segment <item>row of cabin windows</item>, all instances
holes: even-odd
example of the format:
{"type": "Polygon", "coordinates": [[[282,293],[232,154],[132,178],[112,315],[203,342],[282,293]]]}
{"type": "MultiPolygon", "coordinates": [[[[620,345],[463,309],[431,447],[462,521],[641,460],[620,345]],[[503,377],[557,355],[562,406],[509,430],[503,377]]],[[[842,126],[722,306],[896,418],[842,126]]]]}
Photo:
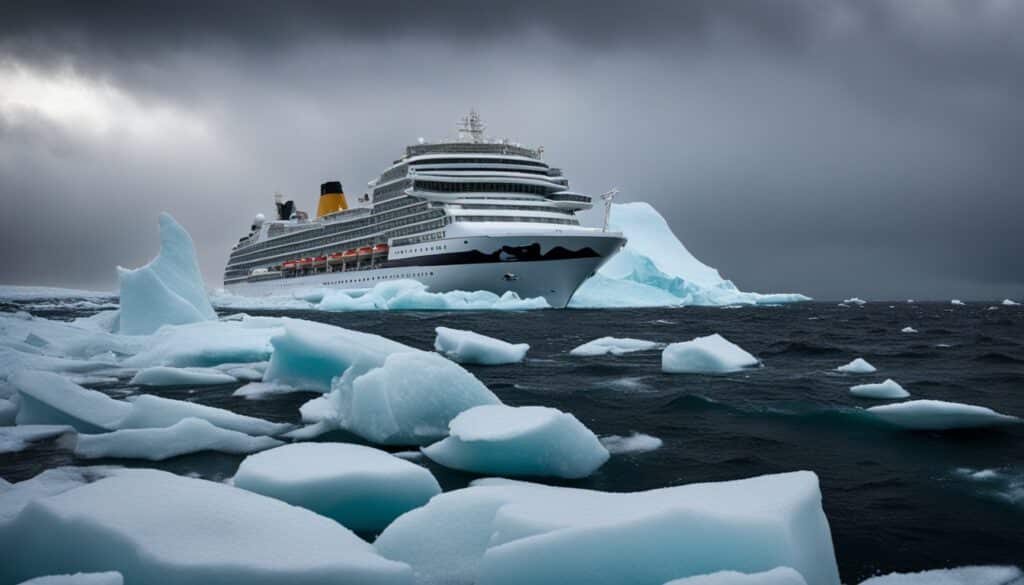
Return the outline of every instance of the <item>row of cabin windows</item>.
{"type": "Polygon", "coordinates": [[[375,282],[389,280],[396,280],[422,278],[435,275],[433,271],[422,271],[422,272],[394,274],[375,276],[367,276],[356,278],[342,279],[335,281],[324,282],[323,285],[332,285],[347,284],[365,282],[375,282]]]}
{"type": "Polygon", "coordinates": [[[413,188],[439,192],[453,192],[457,193],[470,192],[528,193],[540,195],[546,194],[549,189],[542,186],[513,183],[456,183],[433,181],[426,181],[416,180],[413,188]]]}
{"type": "Polygon", "coordinates": [[[502,216],[470,216],[454,216],[453,219],[460,222],[488,222],[543,223],[571,225],[580,225],[576,219],[568,219],[541,217],[524,217],[502,216]]]}

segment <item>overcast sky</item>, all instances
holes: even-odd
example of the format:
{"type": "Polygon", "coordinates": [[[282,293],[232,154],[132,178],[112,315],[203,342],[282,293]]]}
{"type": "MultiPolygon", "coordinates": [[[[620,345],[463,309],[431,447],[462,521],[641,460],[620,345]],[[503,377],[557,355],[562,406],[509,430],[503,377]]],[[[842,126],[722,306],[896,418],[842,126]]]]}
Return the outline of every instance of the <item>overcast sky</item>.
{"type": "Polygon", "coordinates": [[[545,148],[545,160],[565,170],[575,190],[596,194],[617,185],[621,201],[650,201],[691,251],[747,291],[804,293],[819,298],[996,298],[1024,296],[1024,1],[999,0],[567,2],[367,2],[362,4],[287,2],[34,2],[5,2],[0,21],[0,245],[0,283],[113,289],[116,265],[138,266],[157,252],[157,212],[169,210],[193,235],[208,284],[218,286],[228,251],[258,212],[272,213],[272,194],[278,190],[313,211],[320,182],[337,178],[354,195],[417,139],[453,137],[456,121],[472,106],[481,112],[490,134],[545,148]]]}

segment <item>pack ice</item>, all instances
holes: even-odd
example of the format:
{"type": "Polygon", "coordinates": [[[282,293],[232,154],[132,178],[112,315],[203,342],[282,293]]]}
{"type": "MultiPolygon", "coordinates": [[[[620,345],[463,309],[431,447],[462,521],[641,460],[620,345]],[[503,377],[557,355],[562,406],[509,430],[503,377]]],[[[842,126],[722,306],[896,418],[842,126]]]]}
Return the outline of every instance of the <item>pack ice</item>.
{"type": "Polygon", "coordinates": [[[1020,423],[1020,418],[999,413],[991,409],[980,406],[934,400],[915,400],[902,403],[871,407],[866,410],[880,419],[900,427],[917,430],[945,430],[1002,426],[1020,423]]]}
{"type": "Polygon", "coordinates": [[[702,337],[698,337],[690,341],[670,344],[662,352],[662,371],[668,373],[691,373],[720,374],[733,372],[760,365],[759,360],[741,348],[718,334],[702,337]]]}
{"type": "Polygon", "coordinates": [[[478,480],[470,487],[437,495],[429,503],[398,518],[376,539],[375,548],[385,557],[411,564],[419,584],[437,583],[491,585],[521,583],[561,585],[565,583],[659,585],[675,579],[729,570],[752,574],[787,566],[798,572],[809,585],[839,585],[839,578],[827,519],[823,513],[817,477],[812,472],[795,472],[727,482],[686,485],[634,493],[616,493],[558,487],[499,479],[478,480]]]}
{"type": "Polygon", "coordinates": [[[569,352],[571,356],[594,356],[610,354],[613,355],[621,355],[632,352],[649,350],[658,348],[663,345],[652,341],[630,338],[618,338],[608,336],[596,339],[576,347],[569,352]]]}
{"type": "Polygon", "coordinates": [[[628,240],[627,245],[576,291],[569,306],[577,308],[645,307],[695,305],[773,304],[807,301],[808,297],[798,294],[763,294],[742,292],[730,281],[722,278],[718,271],[697,260],[678,239],[662,216],[647,202],[613,204],[610,219],[610,229],[622,232],[628,240]]]}
{"type": "Polygon", "coordinates": [[[588,476],[609,459],[608,451],[591,431],[572,415],[553,408],[537,406],[512,407],[497,404],[474,407],[461,413],[449,423],[449,436],[441,441],[422,449],[426,456],[444,466],[471,472],[509,476],[548,476],[572,479],[588,476]]]}
{"type": "Polygon", "coordinates": [[[734,571],[722,571],[706,575],[702,575],[670,581],[664,585],[807,585],[803,577],[796,571],[788,567],[778,567],[769,571],[754,573],[742,573],[734,571]]]}
{"type": "Polygon", "coordinates": [[[362,445],[335,443],[299,443],[280,447],[247,457],[240,465],[234,479],[235,486],[305,508],[335,520],[352,530],[379,532],[404,512],[423,505],[432,497],[441,492],[440,486],[427,469],[383,451],[362,445]]]}
{"type": "Polygon", "coordinates": [[[61,477],[57,486],[36,485],[27,490],[19,490],[20,483],[0,494],[0,550],[5,551],[5,561],[0,564],[0,582],[9,583],[47,574],[117,570],[129,584],[245,583],[250,584],[314,584],[327,583],[408,584],[413,580],[408,566],[382,558],[370,546],[340,524],[299,507],[224,484],[182,477],[159,470],[110,470],[90,476],[61,477]]]}
{"type": "Polygon", "coordinates": [[[863,374],[873,373],[877,371],[875,367],[862,358],[858,357],[849,363],[836,368],[837,371],[846,373],[863,374]]]}
{"type": "Polygon", "coordinates": [[[855,385],[850,388],[850,393],[859,397],[881,399],[899,399],[909,397],[910,393],[903,388],[900,384],[891,379],[887,379],[880,383],[874,383],[855,385]]]}
{"type": "Polygon", "coordinates": [[[127,429],[95,435],[78,434],[74,450],[75,455],[82,458],[127,458],[159,461],[184,454],[210,450],[226,453],[246,454],[282,445],[281,441],[266,436],[254,437],[238,431],[223,429],[199,418],[186,418],[168,427],[154,428],[127,429]]]}
{"type": "Polygon", "coordinates": [[[119,268],[120,302],[119,331],[126,334],[148,334],[167,324],[182,324],[215,319],[216,315],[208,298],[196,258],[195,248],[189,233],[167,213],[162,213],[159,219],[161,248],[159,255],[147,265],[134,270],[119,268]]]}
{"type": "Polygon", "coordinates": [[[485,365],[498,365],[522,362],[530,346],[524,343],[514,344],[471,331],[454,329],[445,327],[436,327],[435,350],[452,360],[461,363],[485,365]]]}

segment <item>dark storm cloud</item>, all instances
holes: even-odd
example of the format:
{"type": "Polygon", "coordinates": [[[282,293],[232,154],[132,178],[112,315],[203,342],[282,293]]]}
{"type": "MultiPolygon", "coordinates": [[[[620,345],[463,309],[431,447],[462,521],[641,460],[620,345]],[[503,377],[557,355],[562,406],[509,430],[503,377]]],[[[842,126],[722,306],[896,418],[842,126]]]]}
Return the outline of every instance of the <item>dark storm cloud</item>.
{"type": "Polygon", "coordinates": [[[477,105],[494,133],[546,147],[551,164],[565,168],[576,189],[595,193],[617,184],[626,199],[653,202],[693,252],[748,290],[795,290],[821,297],[995,297],[1024,295],[1024,255],[1020,255],[1024,176],[1019,154],[1024,148],[1024,3],[884,0],[741,2],[711,0],[699,2],[413,2],[335,3],[285,2],[8,3],[0,20],[0,192],[11,211],[0,217],[0,243],[11,258],[0,270],[2,281],[112,287],[113,264],[138,265],[155,251],[155,212],[168,208],[193,232],[208,281],[215,283],[229,247],[276,188],[312,207],[318,181],[338,177],[354,193],[418,136],[443,138],[464,109],[477,105]],[[104,106],[84,122],[46,104],[5,101],[4,72],[29,71],[35,80],[68,76],[91,83],[104,106]]]}

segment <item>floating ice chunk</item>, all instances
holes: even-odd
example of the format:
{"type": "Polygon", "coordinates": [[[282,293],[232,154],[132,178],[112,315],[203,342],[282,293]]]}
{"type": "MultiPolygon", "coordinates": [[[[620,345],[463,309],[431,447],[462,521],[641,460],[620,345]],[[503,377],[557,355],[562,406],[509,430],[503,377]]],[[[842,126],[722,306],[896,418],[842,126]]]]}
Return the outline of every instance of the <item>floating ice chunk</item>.
{"type": "Polygon", "coordinates": [[[126,334],[150,334],[166,324],[181,324],[215,319],[216,315],[208,299],[196,257],[194,245],[188,232],[167,213],[162,213],[159,218],[161,247],[159,255],[147,265],[134,270],[119,269],[120,293],[120,306],[119,331],[126,334]]]}
{"type": "Polygon", "coordinates": [[[877,370],[874,366],[862,358],[858,357],[846,365],[840,366],[836,368],[837,371],[846,373],[863,374],[875,373],[877,370]]]}
{"type": "Polygon", "coordinates": [[[500,404],[500,400],[474,376],[456,364],[436,354],[419,351],[389,354],[381,366],[353,379],[348,373],[335,381],[328,401],[340,425],[368,440],[382,444],[419,445],[435,441],[447,435],[449,422],[458,414],[472,407],[489,404],[500,404]]]}
{"type": "Polygon", "coordinates": [[[630,436],[624,437],[616,435],[601,437],[600,441],[611,454],[640,453],[656,450],[662,446],[663,442],[660,438],[654,437],[650,435],[634,432],[630,436]]]}
{"type": "Polygon", "coordinates": [[[62,467],[46,470],[30,479],[9,485],[4,489],[0,490],[0,526],[14,518],[27,505],[34,500],[45,497],[62,493],[88,483],[103,478],[115,471],[113,467],[62,467]]]}
{"type": "Polygon", "coordinates": [[[608,354],[615,355],[620,355],[631,352],[644,351],[658,348],[664,345],[652,341],[630,338],[617,338],[608,336],[592,340],[577,347],[570,351],[570,355],[577,356],[595,356],[608,354]]]}
{"type": "Polygon", "coordinates": [[[850,305],[863,305],[867,303],[865,300],[855,297],[843,300],[843,304],[850,305]]]}
{"type": "Polygon", "coordinates": [[[144,338],[145,345],[122,363],[125,367],[142,368],[152,366],[197,367],[209,367],[229,363],[248,363],[269,360],[272,349],[269,339],[283,332],[285,323],[292,320],[257,317],[245,317],[236,321],[211,321],[178,326],[165,326],[153,335],[144,338]]]}
{"type": "Polygon", "coordinates": [[[746,293],[738,290],[732,282],[722,278],[718,271],[702,263],[691,254],[673,233],[665,220],[651,205],[641,202],[613,204],[610,217],[610,229],[622,232],[628,240],[626,246],[608,261],[597,274],[584,282],[574,295],[569,306],[577,308],[640,307],[698,305],[768,304],[807,301],[808,297],[797,294],[770,294],[746,293]]]}
{"type": "Polygon", "coordinates": [[[1004,306],[1018,306],[1021,304],[1010,299],[1005,299],[1000,303],[1004,306]]]}
{"type": "Polygon", "coordinates": [[[159,461],[185,454],[203,451],[215,451],[237,454],[246,454],[278,446],[283,443],[270,437],[253,437],[240,432],[219,428],[202,419],[188,418],[168,427],[158,428],[128,429],[94,435],[79,434],[74,455],[84,458],[126,458],[159,461]]]}
{"type": "Polygon", "coordinates": [[[958,568],[933,570],[914,573],[892,573],[887,575],[873,577],[864,581],[859,585],[1009,585],[1020,579],[1024,574],[1019,568],[1011,566],[968,566],[958,568]]]}
{"type": "Polygon", "coordinates": [[[435,350],[456,362],[469,364],[494,365],[517,363],[523,360],[530,346],[524,343],[514,344],[467,330],[461,330],[444,327],[436,327],[435,350]]]}
{"type": "Polygon", "coordinates": [[[750,354],[718,334],[696,338],[690,341],[670,344],[662,352],[662,371],[669,373],[703,373],[716,374],[733,372],[759,365],[759,361],[750,354]]]}
{"type": "Polygon", "coordinates": [[[306,508],[337,521],[352,530],[379,532],[400,515],[424,504],[442,489],[427,469],[373,448],[360,445],[337,443],[300,443],[280,447],[247,457],[240,465],[234,479],[234,486],[306,508]]]}
{"type": "Polygon", "coordinates": [[[114,399],[100,392],[84,388],[57,374],[37,371],[19,371],[10,378],[10,382],[17,388],[21,400],[16,419],[18,425],[37,424],[48,424],[69,425],[81,432],[96,433],[115,429],[132,409],[131,405],[114,399]]]}
{"type": "Polygon", "coordinates": [[[907,326],[901,329],[901,333],[917,333],[918,331],[914,328],[910,326],[907,326]]]}
{"type": "Polygon", "coordinates": [[[710,574],[696,576],[670,581],[664,585],[807,585],[806,581],[798,572],[788,567],[778,567],[769,571],[754,573],[742,573],[734,571],[722,571],[710,574]]]}
{"type": "Polygon", "coordinates": [[[119,572],[113,571],[108,572],[90,573],[79,573],[63,575],[50,575],[34,578],[23,582],[19,585],[123,585],[124,582],[123,577],[119,572]]]}
{"type": "Polygon", "coordinates": [[[120,470],[112,476],[47,497],[37,498],[8,521],[0,523],[0,544],[7,560],[0,567],[0,581],[8,583],[43,574],[117,569],[128,583],[159,583],[175,585],[192,583],[313,584],[328,582],[370,584],[412,583],[410,567],[381,558],[372,547],[339,524],[301,508],[217,482],[181,477],[157,470],[120,470]]]}
{"type": "Polygon", "coordinates": [[[72,427],[65,425],[20,425],[0,427],[0,453],[8,453],[20,451],[26,448],[30,443],[74,432],[72,427]]]}
{"type": "Polygon", "coordinates": [[[572,415],[553,408],[535,406],[513,407],[496,404],[475,407],[461,413],[449,422],[450,436],[422,450],[427,457],[444,466],[471,472],[509,476],[549,476],[573,479],[588,476],[609,459],[608,451],[591,431],[572,415]]]}
{"type": "Polygon", "coordinates": [[[236,378],[216,370],[205,368],[179,368],[164,366],[156,366],[139,371],[130,381],[130,384],[157,386],[184,385],[212,385],[238,382],[236,378]]]}
{"type": "Polygon", "coordinates": [[[866,410],[885,421],[898,426],[918,430],[943,430],[1000,426],[1021,423],[1021,418],[999,413],[988,408],[979,406],[934,400],[916,400],[902,403],[871,407],[866,410]]]}
{"type": "Polygon", "coordinates": [[[278,394],[282,394],[296,392],[296,390],[290,386],[274,382],[251,382],[236,389],[231,395],[238,396],[256,400],[278,394]]]}
{"type": "Polygon", "coordinates": [[[549,308],[550,306],[543,297],[521,299],[516,293],[509,291],[500,296],[488,291],[451,291],[439,293],[429,292],[427,286],[415,280],[400,280],[380,283],[368,290],[360,293],[353,293],[337,290],[321,291],[316,309],[327,311],[404,310],[521,310],[549,308]]]}
{"type": "Polygon", "coordinates": [[[828,523],[821,506],[821,496],[816,476],[810,472],[796,472],[728,482],[698,484],[631,493],[612,493],[492,479],[476,481],[471,487],[437,495],[426,505],[397,518],[374,543],[378,551],[386,557],[411,564],[420,583],[557,584],[570,583],[660,585],[668,580],[726,570],[757,572],[787,565],[800,573],[811,585],[838,585],[839,579],[828,523]]]}
{"type": "Polygon", "coordinates": [[[217,367],[217,369],[239,380],[250,381],[259,381],[263,378],[268,362],[253,363],[255,364],[242,365],[224,364],[217,367]]]}
{"type": "Polygon", "coordinates": [[[961,306],[966,304],[962,301],[958,299],[954,299],[950,301],[952,305],[956,305],[961,306]]]}
{"type": "Polygon", "coordinates": [[[292,425],[285,423],[275,423],[262,419],[243,415],[211,406],[150,395],[141,395],[132,400],[128,414],[120,422],[117,428],[126,429],[155,428],[170,427],[187,418],[196,418],[204,420],[218,427],[251,435],[276,435],[290,430],[292,425]]]}
{"type": "Polygon", "coordinates": [[[909,397],[910,393],[897,383],[891,379],[886,379],[885,382],[855,385],[850,388],[850,393],[859,397],[881,399],[899,399],[909,397]]]}

